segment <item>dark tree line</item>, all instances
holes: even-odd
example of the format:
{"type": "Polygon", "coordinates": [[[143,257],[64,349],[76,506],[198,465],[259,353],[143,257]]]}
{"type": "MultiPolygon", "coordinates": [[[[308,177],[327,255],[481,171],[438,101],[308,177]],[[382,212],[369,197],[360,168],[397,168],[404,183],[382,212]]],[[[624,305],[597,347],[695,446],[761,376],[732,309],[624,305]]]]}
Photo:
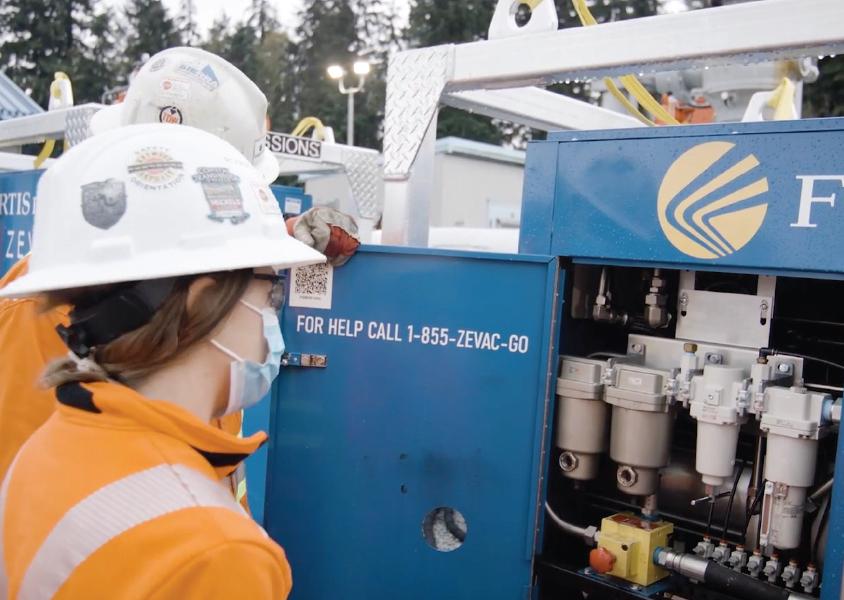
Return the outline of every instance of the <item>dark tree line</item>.
{"type": "MultiPolygon", "coordinates": [[[[333,127],[338,140],[345,140],[346,100],[326,74],[328,64],[349,64],[362,57],[374,65],[364,92],[356,97],[356,143],[380,149],[388,53],[397,49],[484,39],[497,1],[493,0],[413,0],[407,25],[399,29],[391,0],[308,0],[299,14],[298,24],[292,29],[282,27],[269,0],[255,0],[240,20],[218,19],[204,36],[199,35],[195,17],[197,0],[183,0],[179,12],[169,12],[160,0],[128,0],[119,11],[101,0],[18,0],[0,3],[0,31],[4,37],[0,50],[0,68],[43,106],[47,106],[49,86],[56,71],[64,71],[72,78],[76,103],[100,101],[108,91],[126,85],[128,76],[146,56],[168,47],[182,44],[199,46],[226,57],[257,83],[269,98],[272,127],[276,130],[289,130],[304,116],[316,116],[333,127]]],[[[494,143],[502,143],[531,136],[526,130],[446,107],[440,113],[438,135],[453,135],[494,143]]],[[[844,57],[822,59],[820,81],[805,88],[804,111],[807,116],[844,115],[844,57]]],[[[599,22],[655,15],[659,0],[604,0],[594,3],[592,10],[599,22]]],[[[580,26],[569,0],[556,0],[560,27],[580,26]]],[[[554,85],[554,90],[588,99],[588,85],[576,83],[554,85]]],[[[718,0],[692,0],[693,8],[711,4],[718,0]]]]}

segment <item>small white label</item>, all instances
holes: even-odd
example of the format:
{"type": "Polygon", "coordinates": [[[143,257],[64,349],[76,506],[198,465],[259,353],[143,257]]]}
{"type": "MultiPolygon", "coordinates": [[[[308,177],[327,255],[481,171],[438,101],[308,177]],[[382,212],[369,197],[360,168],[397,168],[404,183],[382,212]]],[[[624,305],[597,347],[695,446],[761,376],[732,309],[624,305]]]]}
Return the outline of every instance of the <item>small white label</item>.
{"type": "Polygon", "coordinates": [[[327,263],[292,268],[291,273],[291,288],[289,302],[290,307],[316,308],[321,309],[330,309],[332,304],[333,282],[333,267],[327,263]]]}
{"type": "Polygon", "coordinates": [[[301,213],[302,204],[300,199],[291,197],[286,197],[284,203],[284,213],[287,214],[297,214],[297,215],[301,213]]]}
{"type": "Polygon", "coordinates": [[[281,210],[275,197],[267,187],[261,184],[253,183],[253,188],[260,207],[262,212],[266,214],[281,214],[281,210]]]}
{"type": "Polygon", "coordinates": [[[190,84],[187,82],[174,79],[163,79],[160,84],[162,95],[172,98],[182,99],[184,100],[189,99],[190,93],[190,84]]]}

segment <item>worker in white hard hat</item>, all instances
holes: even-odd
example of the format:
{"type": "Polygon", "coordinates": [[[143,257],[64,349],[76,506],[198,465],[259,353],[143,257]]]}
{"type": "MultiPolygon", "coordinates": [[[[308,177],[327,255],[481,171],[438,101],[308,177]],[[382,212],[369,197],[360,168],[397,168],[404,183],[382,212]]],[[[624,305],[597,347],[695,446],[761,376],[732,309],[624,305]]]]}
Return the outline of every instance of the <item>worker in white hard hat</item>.
{"type": "MultiPolygon", "coordinates": [[[[123,103],[108,107],[96,113],[91,122],[92,133],[98,134],[132,123],[159,123],[190,125],[209,132],[229,142],[259,170],[263,183],[271,183],[278,176],[278,164],[263,142],[266,131],[267,100],[255,84],[238,69],[220,57],[196,48],[180,47],[165,50],[152,57],[133,78],[123,103]]],[[[0,480],[23,442],[55,411],[55,398],[52,391],[39,388],[35,383],[50,360],[64,354],[66,349],[56,333],[56,326],[67,324],[67,307],[57,307],[43,313],[34,298],[0,302],[0,346],[5,350],[0,365],[0,480]]],[[[350,217],[331,209],[317,208],[287,222],[288,231],[327,255],[332,264],[341,265],[357,249],[356,225],[350,217]]],[[[23,259],[0,280],[0,287],[15,281],[28,271],[28,259],[23,259]]],[[[217,421],[218,426],[233,434],[241,429],[241,415],[233,414],[217,421]]],[[[241,471],[229,479],[229,484],[244,506],[248,506],[241,471]]],[[[154,165],[157,155],[151,150],[144,159],[154,165]]],[[[167,162],[162,160],[159,171],[166,174],[167,162]]],[[[163,213],[160,217],[162,224],[171,217],[163,213]]],[[[271,194],[265,201],[275,202],[271,194]]]]}
{"type": "Polygon", "coordinates": [[[40,180],[29,271],[0,291],[0,297],[42,297],[48,305],[68,304],[71,318],[58,329],[70,352],[48,366],[44,381],[53,386],[59,407],[18,452],[0,488],[0,597],[28,599],[67,598],[221,598],[284,599],[291,589],[291,573],[282,549],[265,535],[218,482],[266,440],[264,432],[243,439],[212,426],[212,420],[253,405],[265,395],[279,370],[284,344],[277,315],[282,299],[278,270],[325,261],[324,255],[288,235],[278,204],[264,201],[270,192],[261,175],[232,145],[197,128],[154,125],[132,125],[91,137],[59,158],[40,180]]]}
{"type": "MultiPolygon", "coordinates": [[[[257,86],[235,66],[217,55],[193,47],[175,47],[157,53],[146,62],[134,76],[122,102],[105,108],[94,114],[90,123],[91,132],[95,134],[120,126],[141,123],[185,124],[213,133],[232,144],[259,169],[267,183],[274,182],[280,172],[278,162],[265,143],[267,131],[267,99],[257,86]]],[[[336,266],[344,263],[357,248],[357,226],[352,218],[331,208],[318,207],[288,222],[288,230],[299,239],[313,245],[327,256],[330,262],[336,266]]]]}

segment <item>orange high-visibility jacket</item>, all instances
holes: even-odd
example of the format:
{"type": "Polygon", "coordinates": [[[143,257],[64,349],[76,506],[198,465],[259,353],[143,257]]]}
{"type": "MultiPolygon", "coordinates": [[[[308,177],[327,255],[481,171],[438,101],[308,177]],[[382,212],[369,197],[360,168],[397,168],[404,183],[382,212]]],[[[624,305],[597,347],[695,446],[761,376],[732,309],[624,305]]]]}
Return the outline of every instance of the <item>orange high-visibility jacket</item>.
{"type": "Polygon", "coordinates": [[[209,425],[182,408],[165,401],[151,400],[115,382],[68,383],[56,388],[59,408],[25,444],[15,459],[0,490],[0,598],[18,600],[102,598],[117,599],[286,599],[292,586],[290,570],[282,549],[246,514],[220,481],[267,439],[261,432],[243,440],[209,425]]]}
{"type": "MultiPolygon", "coordinates": [[[[53,390],[45,389],[38,386],[37,382],[49,362],[66,354],[68,350],[54,329],[60,324],[68,324],[68,311],[66,307],[60,307],[46,313],[41,310],[37,298],[0,299],[0,480],[1,482],[11,461],[22,445],[47,419],[55,410],[55,398],[53,390]]],[[[0,281],[0,288],[26,273],[28,266],[28,256],[15,264],[0,281]]],[[[237,434],[241,426],[241,415],[238,413],[215,421],[215,425],[230,433],[237,434]]]]}

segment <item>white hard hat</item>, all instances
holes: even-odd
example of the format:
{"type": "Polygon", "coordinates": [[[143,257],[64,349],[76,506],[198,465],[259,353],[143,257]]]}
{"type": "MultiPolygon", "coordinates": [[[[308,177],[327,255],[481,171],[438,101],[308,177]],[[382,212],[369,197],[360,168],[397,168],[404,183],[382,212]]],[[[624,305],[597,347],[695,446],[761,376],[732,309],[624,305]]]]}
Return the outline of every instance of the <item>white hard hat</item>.
{"type": "Polygon", "coordinates": [[[211,134],[194,128],[151,124],[126,126],[87,139],[56,160],[38,182],[32,249],[28,272],[1,290],[0,297],[17,297],[35,293],[113,283],[267,266],[280,269],[326,261],[322,254],[289,236],[277,202],[258,172],[233,146],[211,134]]]}
{"type": "Polygon", "coordinates": [[[158,52],[146,62],[131,81],[123,102],[99,110],[91,119],[90,130],[95,135],[116,127],[142,123],[184,124],[208,131],[228,141],[259,169],[268,184],[278,178],[279,164],[265,144],[266,129],[267,99],[257,86],[243,73],[233,65],[217,55],[193,47],[175,47],[158,52]]]}

